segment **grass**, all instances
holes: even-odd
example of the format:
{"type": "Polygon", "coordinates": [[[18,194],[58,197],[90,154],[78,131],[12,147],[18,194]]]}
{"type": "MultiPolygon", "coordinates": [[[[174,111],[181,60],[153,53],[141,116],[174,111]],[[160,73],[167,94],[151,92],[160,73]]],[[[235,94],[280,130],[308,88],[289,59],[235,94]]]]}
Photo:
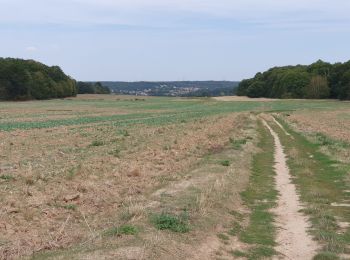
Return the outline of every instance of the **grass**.
{"type": "MultiPolygon", "coordinates": [[[[43,255],[66,259],[107,258],[114,254],[133,254],[139,248],[143,249],[144,258],[152,259],[177,257],[177,253],[181,250],[181,256],[190,257],[193,250],[209,237],[216,237],[220,226],[219,249],[223,256],[232,249],[231,243],[237,238],[249,244],[245,252],[235,252],[251,259],[268,258],[273,255],[274,234],[273,219],[269,211],[274,202],[274,192],[272,188],[272,140],[260,124],[259,131],[261,137],[260,150],[268,154],[257,153],[251,166],[251,156],[256,152],[255,142],[256,132],[254,115],[262,111],[286,111],[305,108],[314,111],[344,107],[344,103],[323,101],[242,102],[220,102],[210,99],[148,98],[143,102],[136,102],[129,97],[125,100],[106,100],[100,95],[94,100],[59,100],[24,102],[0,102],[0,130],[3,137],[0,147],[5,152],[0,157],[2,172],[0,195],[3,205],[12,205],[25,211],[3,216],[6,223],[19,220],[16,234],[5,233],[4,238],[10,242],[0,249],[12,256],[23,258],[47,245],[53,246],[44,250],[43,255]],[[82,197],[76,202],[79,208],[77,213],[74,200],[64,204],[64,196],[79,193],[82,197]],[[252,213],[244,213],[246,208],[237,197],[243,190],[242,197],[252,213]],[[62,232],[54,232],[53,237],[47,236],[51,226],[58,227],[62,232]],[[43,209],[50,216],[54,214],[49,223],[42,218],[43,209]],[[24,181],[26,176],[36,180],[30,186],[24,181]],[[140,176],[129,175],[135,168],[140,170],[140,176]],[[12,175],[16,178],[11,183],[5,175],[12,175]],[[34,226],[29,220],[31,216],[38,221],[34,226]],[[155,194],[164,187],[164,196],[155,194]],[[248,176],[251,168],[252,174],[248,188],[248,176]],[[162,213],[149,216],[148,211],[162,213]],[[190,246],[181,247],[179,241],[190,246]],[[20,245],[15,244],[20,236],[20,245]],[[186,210],[186,214],[178,213],[186,210]],[[116,226],[109,224],[118,222],[116,226]]],[[[329,213],[321,220],[332,228],[334,220],[329,213]]],[[[326,251],[320,257],[335,255],[326,251]]],[[[327,231],[319,235],[325,237],[331,236],[327,231]]],[[[320,201],[327,201],[317,192],[320,201]]]]}
{"type": "Polygon", "coordinates": [[[227,234],[221,233],[217,235],[218,238],[222,240],[226,240],[224,241],[230,240],[229,236],[225,235],[227,234]]]}
{"type": "MultiPolygon", "coordinates": [[[[276,230],[273,222],[274,220],[273,214],[269,211],[276,205],[277,192],[274,188],[274,175],[275,175],[273,167],[274,163],[274,149],[272,136],[267,131],[259,121],[260,141],[258,145],[260,152],[255,155],[253,159],[252,172],[250,178],[249,187],[241,194],[244,201],[251,211],[249,225],[239,232],[239,237],[242,242],[252,245],[251,249],[245,255],[250,259],[256,259],[264,257],[271,257],[276,254],[273,248],[275,245],[275,236],[276,230]]],[[[236,229],[234,233],[238,232],[237,227],[236,229]]]]}
{"type": "Polygon", "coordinates": [[[242,226],[237,222],[234,222],[233,226],[228,232],[229,235],[234,236],[238,235],[242,230],[242,226]]]}
{"type": "Polygon", "coordinates": [[[229,138],[229,140],[233,148],[234,149],[238,150],[241,149],[242,145],[246,144],[247,143],[247,139],[237,139],[229,138]]]}
{"type": "Polygon", "coordinates": [[[104,144],[104,142],[99,140],[94,140],[91,144],[90,146],[103,146],[104,144]]]}
{"type": "Polygon", "coordinates": [[[15,178],[13,176],[9,175],[0,175],[0,179],[7,181],[13,180],[15,178]]]}
{"type": "Polygon", "coordinates": [[[113,157],[118,157],[119,158],[120,157],[121,149],[117,147],[115,149],[107,153],[109,154],[115,156],[113,157]]]}
{"type": "Polygon", "coordinates": [[[67,205],[63,205],[62,208],[66,208],[64,209],[75,211],[77,209],[77,205],[73,204],[69,204],[67,205]]]}
{"type": "Polygon", "coordinates": [[[277,119],[291,135],[293,139],[289,136],[285,135],[275,126],[275,130],[279,132],[282,144],[285,146],[287,154],[289,158],[288,163],[296,185],[300,193],[301,201],[305,203],[306,207],[303,213],[308,214],[312,224],[311,232],[313,236],[323,247],[323,252],[316,256],[315,259],[338,259],[337,254],[348,253],[350,241],[350,228],[342,231],[339,226],[337,220],[341,220],[346,222],[350,222],[350,212],[348,207],[334,207],[332,203],[344,203],[350,199],[349,193],[344,192],[349,189],[348,178],[348,169],[339,162],[320,152],[321,146],[334,144],[326,138],[319,135],[321,142],[312,143],[306,139],[303,135],[294,131],[284,122],[277,118],[277,119]]]}
{"type": "Polygon", "coordinates": [[[222,160],[221,162],[220,160],[220,165],[227,167],[230,166],[230,161],[228,160],[222,160]]]}
{"type": "Polygon", "coordinates": [[[117,102],[114,100],[104,100],[100,100],[68,99],[62,100],[23,102],[18,103],[4,102],[0,102],[0,109],[10,109],[14,106],[20,107],[26,110],[34,109],[41,110],[40,117],[30,113],[20,116],[0,119],[0,131],[12,131],[18,129],[53,128],[53,127],[95,124],[99,123],[117,125],[123,127],[130,125],[137,124],[156,125],[174,123],[187,122],[196,118],[201,118],[212,115],[236,112],[255,111],[287,111],[305,108],[317,110],[322,109],[332,109],[345,106],[341,102],[329,101],[290,101],[256,102],[220,102],[209,99],[193,99],[185,102],[179,99],[165,98],[152,98],[148,99],[144,102],[136,102],[133,100],[121,100],[117,102]],[[66,110],[68,107],[71,112],[63,114],[74,115],[70,118],[54,119],[50,119],[50,115],[55,115],[54,111],[42,110],[50,106],[53,110],[66,110]],[[106,115],[102,114],[97,116],[93,113],[96,109],[113,109],[117,111],[121,109],[127,110],[127,114],[106,115]],[[72,112],[79,108],[84,108],[89,107],[89,112],[72,112]],[[20,118],[29,120],[16,120],[20,118]]]}
{"type": "Polygon", "coordinates": [[[188,216],[186,212],[184,212],[180,215],[176,215],[168,213],[154,214],[156,215],[151,216],[151,220],[157,229],[162,230],[169,230],[174,232],[183,233],[189,232],[190,228],[189,227],[188,220],[188,216]]]}
{"type": "Polygon", "coordinates": [[[126,137],[130,136],[129,132],[125,129],[119,129],[117,132],[117,134],[122,136],[126,137]]]}
{"type": "Polygon", "coordinates": [[[121,225],[123,226],[114,227],[107,230],[104,234],[107,236],[113,236],[130,235],[136,235],[139,231],[137,227],[130,225],[121,225]]]}

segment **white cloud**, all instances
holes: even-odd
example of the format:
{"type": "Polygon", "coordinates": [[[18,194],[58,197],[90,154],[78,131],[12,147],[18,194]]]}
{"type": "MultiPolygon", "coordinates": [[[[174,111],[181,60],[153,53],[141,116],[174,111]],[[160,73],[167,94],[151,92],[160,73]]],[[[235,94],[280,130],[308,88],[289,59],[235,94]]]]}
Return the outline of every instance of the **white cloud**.
{"type": "Polygon", "coordinates": [[[185,20],[184,24],[189,23],[190,18],[195,19],[200,17],[202,21],[206,19],[228,19],[245,23],[257,23],[280,24],[287,23],[290,27],[294,23],[299,26],[304,22],[306,26],[311,23],[316,24],[338,21],[341,25],[345,20],[347,25],[350,21],[349,11],[350,7],[350,1],[346,0],[252,0],[31,0],[0,0],[0,24],[22,23],[47,24],[53,23],[62,24],[81,24],[85,25],[98,24],[118,24],[144,26],[176,26],[185,20]]]}

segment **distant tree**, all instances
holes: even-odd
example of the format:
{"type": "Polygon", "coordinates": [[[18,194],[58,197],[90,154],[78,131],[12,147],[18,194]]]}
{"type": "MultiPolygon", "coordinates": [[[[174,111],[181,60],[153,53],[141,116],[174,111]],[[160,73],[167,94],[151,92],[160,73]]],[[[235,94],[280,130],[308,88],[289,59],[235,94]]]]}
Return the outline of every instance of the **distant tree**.
{"type": "Polygon", "coordinates": [[[332,69],[332,65],[329,63],[325,62],[321,60],[318,60],[318,61],[310,65],[307,69],[310,73],[322,76],[327,77],[329,76],[332,69]]]}
{"type": "Polygon", "coordinates": [[[259,97],[264,97],[265,90],[265,86],[263,82],[258,80],[258,81],[252,83],[248,88],[246,93],[248,97],[256,98],[259,97]]]}
{"type": "Polygon", "coordinates": [[[349,70],[345,72],[342,76],[341,81],[341,85],[339,91],[339,98],[343,100],[350,100],[350,68],[349,70]]]}
{"type": "Polygon", "coordinates": [[[63,71],[57,66],[49,67],[41,63],[32,60],[28,60],[5,58],[0,58],[0,100],[20,100],[41,99],[58,98],[73,96],[77,93],[75,80],[72,79],[63,73],[63,71]]]}
{"type": "Polygon", "coordinates": [[[78,82],[77,85],[79,94],[110,94],[111,92],[111,91],[108,86],[104,86],[99,82],[93,83],[89,82],[78,82]]]}
{"type": "Polygon", "coordinates": [[[245,95],[253,97],[287,98],[329,98],[350,99],[350,62],[331,64],[320,60],[308,66],[300,65],[294,66],[276,67],[272,68],[265,72],[256,74],[254,78],[243,80],[239,85],[237,91],[237,95],[245,95]]]}
{"type": "Polygon", "coordinates": [[[305,91],[305,97],[307,98],[316,99],[325,98],[329,97],[330,91],[328,84],[327,78],[324,76],[316,75],[311,78],[310,83],[306,86],[305,91]]]}

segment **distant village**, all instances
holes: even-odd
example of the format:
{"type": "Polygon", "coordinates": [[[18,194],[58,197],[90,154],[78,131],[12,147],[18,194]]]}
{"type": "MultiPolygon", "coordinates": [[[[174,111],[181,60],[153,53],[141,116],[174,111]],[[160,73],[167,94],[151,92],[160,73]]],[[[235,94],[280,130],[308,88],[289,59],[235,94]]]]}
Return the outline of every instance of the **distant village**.
{"type": "Polygon", "coordinates": [[[126,89],[116,90],[117,89],[112,90],[113,93],[120,94],[130,95],[147,96],[181,96],[189,94],[200,90],[202,88],[196,87],[180,87],[165,85],[160,85],[152,88],[136,90],[135,89],[131,90],[126,89]]]}

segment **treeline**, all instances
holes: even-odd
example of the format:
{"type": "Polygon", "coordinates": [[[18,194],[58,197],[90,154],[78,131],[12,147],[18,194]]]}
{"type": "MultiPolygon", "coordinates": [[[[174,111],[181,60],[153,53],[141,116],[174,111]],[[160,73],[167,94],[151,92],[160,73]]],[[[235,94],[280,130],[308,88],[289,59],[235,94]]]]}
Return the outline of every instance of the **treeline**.
{"type": "Polygon", "coordinates": [[[111,92],[111,90],[106,86],[104,86],[99,82],[94,83],[90,82],[78,82],[77,85],[78,90],[78,94],[110,94],[111,92]]]}
{"type": "Polygon", "coordinates": [[[332,64],[320,60],[308,66],[300,65],[294,66],[276,67],[272,68],[265,72],[256,74],[254,78],[243,80],[239,85],[237,91],[237,95],[243,96],[254,97],[281,98],[300,98],[317,99],[332,98],[344,100],[350,100],[350,61],[343,63],[338,63],[332,64]]]}
{"type": "Polygon", "coordinates": [[[40,99],[61,98],[73,96],[77,95],[77,89],[75,80],[64,74],[60,67],[56,66],[49,67],[39,62],[28,60],[8,58],[0,58],[0,100],[23,100],[40,99]]]}
{"type": "Polygon", "coordinates": [[[226,87],[210,89],[200,89],[196,91],[190,92],[191,93],[180,95],[183,97],[211,97],[226,96],[230,96],[235,95],[236,87],[237,86],[229,86],[231,87],[226,87]]]}

